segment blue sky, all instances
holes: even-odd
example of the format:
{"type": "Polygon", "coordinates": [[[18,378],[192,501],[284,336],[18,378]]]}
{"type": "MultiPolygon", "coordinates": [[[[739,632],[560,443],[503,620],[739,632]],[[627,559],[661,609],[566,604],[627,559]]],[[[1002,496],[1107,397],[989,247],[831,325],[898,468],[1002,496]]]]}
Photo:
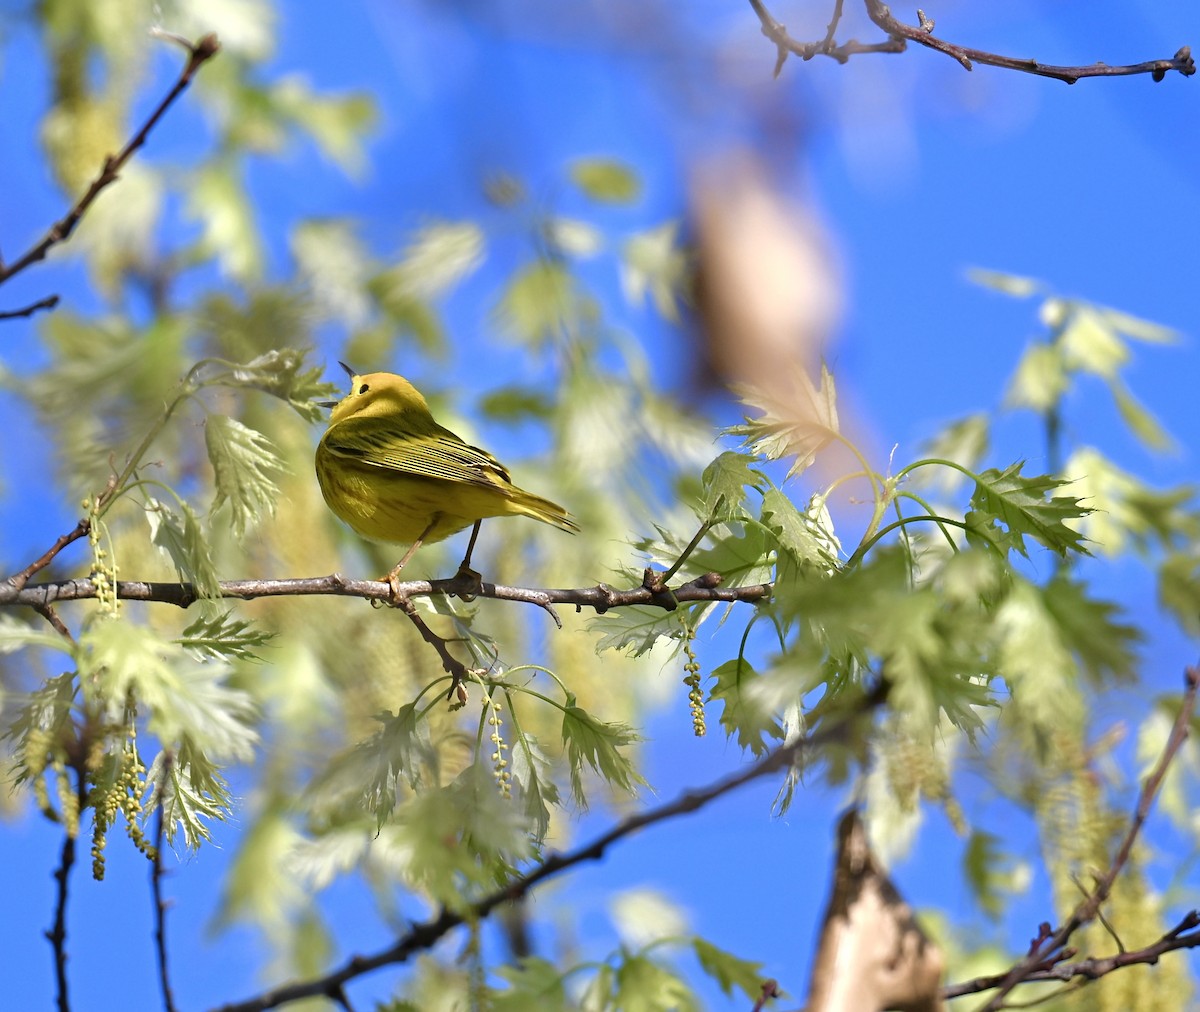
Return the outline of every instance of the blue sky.
{"type": "MultiPolygon", "coordinates": [[[[1084,80],[1074,86],[980,67],[972,75],[934,52],[788,63],[778,81],[770,78],[774,54],[746,3],[705,0],[676,22],[668,4],[651,6],[635,28],[596,3],[569,17],[540,3],[293,3],[281,13],[274,55],[263,75],[300,71],[323,89],[370,91],[382,115],[367,175],[351,182],[307,148],[255,167],[250,178],[277,269],[287,248],[281,225],[299,215],[355,215],[376,251],[395,250],[417,220],[478,214],[480,175],[498,164],[524,176],[534,190],[557,186],[563,162],[584,154],[609,154],[631,163],[646,180],[645,199],[635,211],[614,213],[617,228],[643,227],[684,212],[688,175],[701,157],[742,144],[769,152],[785,185],[818,214],[832,240],[845,282],[843,318],[827,354],[846,400],[880,456],[899,443],[901,460],[951,417],[997,403],[1024,341],[1036,331],[1033,302],[1014,302],[966,283],[965,270],[975,265],[1041,278],[1063,293],[1090,298],[1174,327],[1185,336],[1179,346],[1140,348],[1130,381],[1179,441],[1175,455],[1149,459],[1123,435],[1103,397],[1083,397],[1070,406],[1069,435],[1108,448],[1119,464],[1164,484],[1198,479],[1195,238],[1200,216],[1200,137],[1195,80],[1084,80]]],[[[573,877],[574,905],[599,940],[605,897],[615,889],[651,884],[693,911],[696,931],[765,966],[794,991],[801,987],[826,889],[834,817],[845,795],[818,789],[800,799],[784,820],[769,817],[774,785],[764,784],[718,803],[695,818],[649,831],[573,877]]],[[[1187,0],[1141,5],[1018,1],[993,8],[955,2],[931,13],[945,38],[1058,63],[1128,62],[1168,56],[1184,43],[1200,44],[1200,9],[1187,0]]],[[[114,839],[107,882],[75,878],[71,962],[83,1011],[156,1006],[144,866],[114,839]],[[105,967],[117,938],[137,978],[105,967]]],[[[0,69],[0,135],[5,151],[0,218],[5,254],[14,255],[61,211],[33,146],[46,80],[26,32],[6,36],[0,69]]],[[[50,948],[34,929],[49,925],[58,834],[31,815],[0,832],[0,860],[15,885],[5,909],[6,990],[14,1007],[47,1007],[52,986],[50,948]]],[[[194,1009],[254,991],[255,940],[243,931],[214,942],[204,929],[213,907],[212,875],[232,854],[232,836],[171,873],[178,995],[194,1009]]],[[[716,735],[696,743],[677,707],[651,721],[647,776],[663,799],[728,772],[745,760],[716,735]]],[[[1147,679],[1159,689],[1175,687],[1195,648],[1158,619],[1149,582],[1126,564],[1093,574],[1152,633],[1145,650],[1147,679]]],[[[958,843],[935,815],[900,873],[900,885],[917,905],[962,905],[966,889],[943,869],[958,861],[958,843]]],[[[464,367],[459,382],[484,384],[505,353],[489,342],[485,299],[449,308],[462,362],[481,362],[481,376],[464,367]]],[[[45,525],[54,495],[4,504],[3,556],[12,563],[66,528],[45,525]]],[[[31,271],[4,290],[6,306],[55,290],[90,304],[70,267],[31,271]]],[[[194,146],[199,119],[186,98],[152,140],[146,157],[177,159],[194,146]]],[[[346,886],[331,905],[345,953],[383,947],[386,935],[355,917],[355,889],[346,886]]],[[[645,341],[666,383],[686,349],[664,337],[651,313],[629,310],[625,324],[645,341]]],[[[994,452],[996,464],[1038,453],[1035,431],[1014,418],[994,452]]],[[[17,370],[36,359],[26,324],[7,325],[4,364],[17,370]]],[[[824,26],[825,5],[780,3],[772,9],[800,37],[805,19],[824,26]]],[[[171,63],[161,58],[145,95],[157,95],[171,76],[171,63]]],[[[351,990],[357,1000],[384,993],[386,972],[351,990]]],[[[1049,911],[1036,906],[1015,934],[1027,935],[1049,911]]],[[[28,451],[17,447],[6,456],[19,469],[28,451]]],[[[5,402],[0,417],[12,432],[13,404],[5,402]]],[[[511,265],[489,264],[495,280],[511,265]]]]}

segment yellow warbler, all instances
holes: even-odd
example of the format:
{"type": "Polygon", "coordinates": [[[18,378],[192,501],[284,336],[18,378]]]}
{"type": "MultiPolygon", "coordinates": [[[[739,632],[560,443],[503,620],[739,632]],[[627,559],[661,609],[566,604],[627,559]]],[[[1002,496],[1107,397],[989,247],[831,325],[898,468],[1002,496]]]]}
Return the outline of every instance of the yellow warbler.
{"type": "Polygon", "coordinates": [[[351,376],[351,393],[333,405],[329,426],[317,447],[315,465],[320,488],[330,509],[356,532],[366,538],[412,545],[386,578],[395,588],[397,575],[421,543],[436,542],[475,524],[462,569],[467,570],[481,519],[502,516],[528,516],[574,534],[579,525],[561,506],[513,485],[507,470],[487,452],[468,444],[434,420],[424,397],[403,377],[389,373],[358,374],[342,363],[351,376]]]}

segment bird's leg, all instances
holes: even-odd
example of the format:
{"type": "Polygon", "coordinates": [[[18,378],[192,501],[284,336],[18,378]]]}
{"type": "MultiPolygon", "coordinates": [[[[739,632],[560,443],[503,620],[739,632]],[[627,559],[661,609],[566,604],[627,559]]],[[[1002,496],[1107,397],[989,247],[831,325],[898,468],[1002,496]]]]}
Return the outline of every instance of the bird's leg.
{"type": "Polygon", "coordinates": [[[413,542],[393,569],[382,580],[388,583],[391,591],[391,601],[395,602],[400,597],[398,576],[401,571],[422,544],[424,539],[428,537],[441,518],[440,514],[435,514],[430,522],[417,539],[413,542]]]}
{"type": "Polygon", "coordinates": [[[470,590],[458,593],[458,596],[465,601],[473,600],[478,593],[482,586],[482,575],[470,567],[471,558],[481,526],[481,521],[477,520],[474,524],[465,555],[456,574],[456,580],[470,582],[471,586],[470,590]]]}

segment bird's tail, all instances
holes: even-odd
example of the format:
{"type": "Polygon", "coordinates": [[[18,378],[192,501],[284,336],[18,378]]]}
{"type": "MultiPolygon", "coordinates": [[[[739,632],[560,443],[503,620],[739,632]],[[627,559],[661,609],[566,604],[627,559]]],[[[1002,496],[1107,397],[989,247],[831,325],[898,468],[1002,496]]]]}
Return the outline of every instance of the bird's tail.
{"type": "Polygon", "coordinates": [[[551,501],[517,488],[510,502],[511,509],[515,513],[533,518],[572,534],[578,534],[581,529],[577,521],[562,507],[551,501]]]}

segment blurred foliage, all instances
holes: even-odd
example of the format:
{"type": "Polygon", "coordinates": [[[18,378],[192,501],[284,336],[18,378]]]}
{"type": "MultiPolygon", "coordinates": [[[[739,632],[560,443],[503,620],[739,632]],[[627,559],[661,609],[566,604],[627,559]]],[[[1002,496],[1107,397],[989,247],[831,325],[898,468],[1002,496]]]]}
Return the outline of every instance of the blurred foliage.
{"type": "MultiPolygon", "coordinates": [[[[998,921],[1032,876],[1003,825],[982,825],[960,795],[971,772],[1021,808],[1038,831],[1057,910],[1072,906],[1076,877],[1107,864],[1133,776],[1109,759],[1090,715],[1093,697],[1138,679],[1138,631],[1088,589],[1087,567],[1130,550],[1157,575],[1162,604],[1193,634],[1200,591],[1200,515],[1191,489],[1155,489],[1090,447],[1063,445],[1061,419],[1083,378],[1097,379],[1136,442],[1160,452],[1171,439],[1122,379],[1134,343],[1169,343],[1169,331],[1111,309],[1058,296],[1039,282],[984,272],[977,279],[1010,297],[1040,299],[1041,333],[1016,365],[1003,406],[1043,422],[1052,474],[1013,460],[984,467],[1000,412],[982,411],[946,426],[923,457],[882,473],[841,430],[833,375],[796,368],[773,388],[741,391],[751,416],[722,435],[657,387],[645,350],[616,325],[624,310],[649,304],[664,326],[683,327],[693,265],[678,221],[642,222],[624,234],[603,223],[607,204],[637,209],[642,187],[636,168],[604,157],[584,157],[558,170],[596,210],[595,221],[562,216],[516,177],[486,181],[498,219],[417,222],[395,253],[371,250],[355,221],[316,218],[292,224],[287,266],[273,269],[246,181],[247,162],[305,139],[346,173],[365,167],[375,112],[367,95],[325,95],[295,76],[262,81],[274,15],[266,2],[222,5],[224,54],[202,73],[195,96],[209,120],[205,148],[180,167],[145,157],[99,201],[67,253],[84,261],[103,301],[94,314],[63,308],[39,320],[42,366],[3,378],[50,438],[64,503],[82,501],[92,524],[87,553],[63,553],[54,575],[93,578],[105,593],[65,615],[72,639],[17,616],[0,616],[4,714],[12,769],[44,813],[74,834],[91,811],[98,841],[117,822],[147,851],[142,823],[161,807],[171,844],[195,850],[234,812],[243,827],[217,924],[251,923],[267,933],[286,973],[319,973],[333,951],[317,894],[340,876],[361,875],[387,923],[403,895],[456,911],[538,863],[548,842],[564,843],[576,814],[595,802],[629,805],[646,787],[636,746],[649,683],[700,658],[702,701],[737,747],[755,757],[839,718],[884,679],[889,703],[867,736],[803,754],[779,785],[781,809],[808,783],[849,783],[866,801],[876,845],[895,856],[934,807],[962,834],[963,876],[985,918],[998,921]],[[726,587],[773,585],[760,604],[618,608],[546,634],[542,612],[489,601],[422,600],[422,615],[477,671],[465,710],[448,711],[439,660],[397,616],[348,599],[276,598],[231,607],[219,601],[219,578],[383,572],[395,559],[340,528],[321,502],[310,465],[315,429],[336,386],[323,381],[314,346],[361,369],[428,363],[430,401],[456,431],[532,433],[541,451],[518,462],[519,483],[571,506],[585,533],[567,545],[559,532],[519,521],[486,524],[481,567],[494,583],[582,586],[604,579],[638,585],[646,565],[684,582],[716,571],[726,587]],[[486,300],[498,337],[534,378],[469,392],[451,384],[462,346],[443,310],[494,251],[496,230],[519,226],[525,252],[486,300]],[[119,602],[110,591],[123,577],[191,581],[201,600],[185,617],[119,602]],[[830,480],[809,469],[831,444],[848,448],[860,471],[830,480]],[[604,261],[620,284],[603,291],[582,264],[604,261]],[[870,519],[836,494],[852,480],[870,519]]],[[[462,996],[502,1008],[683,1009],[701,1006],[682,969],[690,958],[728,994],[760,996],[760,967],[684,931],[576,964],[527,955],[497,967],[422,958],[390,1006],[432,1008],[462,996]]],[[[141,5],[54,0],[39,11],[55,88],[42,130],[47,160],[66,193],[79,192],[123,136],[157,42],[136,43],[124,17],[145,17],[141,5]]],[[[1143,871],[1155,857],[1146,839],[1107,912],[1128,946],[1166,931],[1170,897],[1154,894],[1143,871]]],[[[1178,1008],[1188,988],[1183,963],[1167,960],[1151,977],[1138,970],[1086,990],[1087,1007],[1178,1008]]],[[[1187,828],[1196,751],[1174,769],[1163,804],[1187,828]]],[[[946,942],[961,973],[1001,957],[990,937],[969,951],[946,942]]],[[[1163,740],[1168,700],[1138,731],[1143,759],[1163,740]]],[[[414,562],[438,573],[450,557],[431,547],[414,562]]],[[[179,2],[164,11],[187,25],[203,5],[179,2]]]]}

